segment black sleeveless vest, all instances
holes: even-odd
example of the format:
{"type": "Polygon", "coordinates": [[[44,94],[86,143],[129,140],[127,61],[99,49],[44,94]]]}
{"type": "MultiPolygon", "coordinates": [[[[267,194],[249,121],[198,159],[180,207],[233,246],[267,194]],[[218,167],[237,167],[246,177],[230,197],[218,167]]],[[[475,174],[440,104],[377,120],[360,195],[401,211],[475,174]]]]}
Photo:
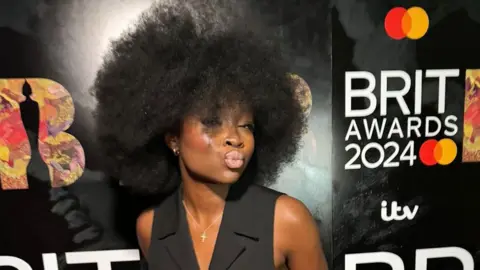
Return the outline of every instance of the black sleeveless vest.
{"type": "MultiPolygon", "coordinates": [[[[232,187],[227,199],[209,270],[274,270],[273,243],[274,213],[276,200],[282,194],[267,188],[256,185],[252,185],[239,191],[232,187]]],[[[148,254],[148,270],[198,270],[199,268],[188,229],[185,211],[183,207],[180,188],[169,197],[162,202],[154,211],[154,217],[151,242],[148,254]]]]}

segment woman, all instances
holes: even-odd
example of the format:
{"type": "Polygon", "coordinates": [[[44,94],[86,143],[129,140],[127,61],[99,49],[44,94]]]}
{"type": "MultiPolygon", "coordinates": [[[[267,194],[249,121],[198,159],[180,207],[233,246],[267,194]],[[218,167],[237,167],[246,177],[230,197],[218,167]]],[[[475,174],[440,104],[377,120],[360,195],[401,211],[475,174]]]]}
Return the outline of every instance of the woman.
{"type": "Polygon", "coordinates": [[[293,86],[279,50],[264,37],[256,33],[260,28],[252,20],[235,20],[218,6],[198,3],[194,6],[179,0],[175,4],[158,4],[142,16],[136,28],[116,42],[97,76],[94,88],[98,103],[98,131],[105,150],[108,173],[121,180],[122,184],[135,190],[167,197],[156,207],[141,214],[137,221],[137,233],[139,244],[151,270],[166,269],[239,269],[260,270],[288,268],[295,270],[327,269],[316,224],[305,206],[296,199],[261,186],[272,183],[283,166],[293,160],[306,124],[299,101],[295,98],[293,86]],[[246,21],[253,27],[244,26],[246,21]]]}

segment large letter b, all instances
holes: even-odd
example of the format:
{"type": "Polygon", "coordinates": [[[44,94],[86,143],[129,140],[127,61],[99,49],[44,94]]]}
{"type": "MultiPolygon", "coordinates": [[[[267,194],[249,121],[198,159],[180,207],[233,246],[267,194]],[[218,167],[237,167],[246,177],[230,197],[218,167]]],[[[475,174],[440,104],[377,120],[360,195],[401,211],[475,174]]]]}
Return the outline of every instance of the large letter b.
{"type": "Polygon", "coordinates": [[[28,83],[31,88],[30,98],[38,104],[39,112],[38,150],[42,159],[48,168],[52,187],[57,187],[69,185],[75,182],[83,173],[85,165],[85,158],[84,151],[79,141],[73,136],[65,132],[72,124],[74,115],[74,106],[72,98],[66,89],[58,83],[48,79],[0,79],[0,175],[2,189],[24,189],[28,188],[26,169],[31,157],[30,146],[21,118],[20,105],[27,98],[22,93],[23,84],[28,83]]]}

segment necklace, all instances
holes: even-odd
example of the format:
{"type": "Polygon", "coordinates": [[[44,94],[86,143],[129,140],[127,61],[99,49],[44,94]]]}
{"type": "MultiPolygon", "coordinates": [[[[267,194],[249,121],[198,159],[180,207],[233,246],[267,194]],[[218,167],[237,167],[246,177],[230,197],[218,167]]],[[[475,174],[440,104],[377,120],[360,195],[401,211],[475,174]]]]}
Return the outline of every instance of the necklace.
{"type": "MultiPolygon", "coordinates": [[[[209,226],[204,229],[200,236],[202,242],[206,242],[204,241],[208,238],[207,237],[206,231],[218,221],[223,215],[223,209],[222,211],[219,215],[209,226]]],[[[196,227],[200,227],[200,225],[196,220],[189,210],[185,203],[185,201],[182,201],[182,202],[187,213],[192,219],[194,222],[196,227]]]]}

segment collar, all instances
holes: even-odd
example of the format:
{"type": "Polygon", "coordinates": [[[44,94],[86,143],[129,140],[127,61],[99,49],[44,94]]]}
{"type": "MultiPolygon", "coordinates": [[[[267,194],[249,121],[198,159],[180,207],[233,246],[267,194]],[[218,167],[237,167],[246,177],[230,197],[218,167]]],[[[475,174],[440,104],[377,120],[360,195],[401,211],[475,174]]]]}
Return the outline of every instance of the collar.
{"type": "MultiPolygon", "coordinates": [[[[249,238],[258,242],[260,235],[259,226],[255,226],[256,215],[255,210],[255,200],[251,197],[250,186],[244,187],[237,185],[232,185],[230,189],[227,197],[222,221],[221,228],[230,231],[235,234],[249,238]]],[[[185,215],[185,210],[182,203],[182,195],[183,189],[180,187],[162,202],[158,209],[162,216],[159,221],[155,224],[157,228],[156,235],[158,239],[163,239],[175,234],[179,231],[181,224],[181,215],[185,215]]]]}

